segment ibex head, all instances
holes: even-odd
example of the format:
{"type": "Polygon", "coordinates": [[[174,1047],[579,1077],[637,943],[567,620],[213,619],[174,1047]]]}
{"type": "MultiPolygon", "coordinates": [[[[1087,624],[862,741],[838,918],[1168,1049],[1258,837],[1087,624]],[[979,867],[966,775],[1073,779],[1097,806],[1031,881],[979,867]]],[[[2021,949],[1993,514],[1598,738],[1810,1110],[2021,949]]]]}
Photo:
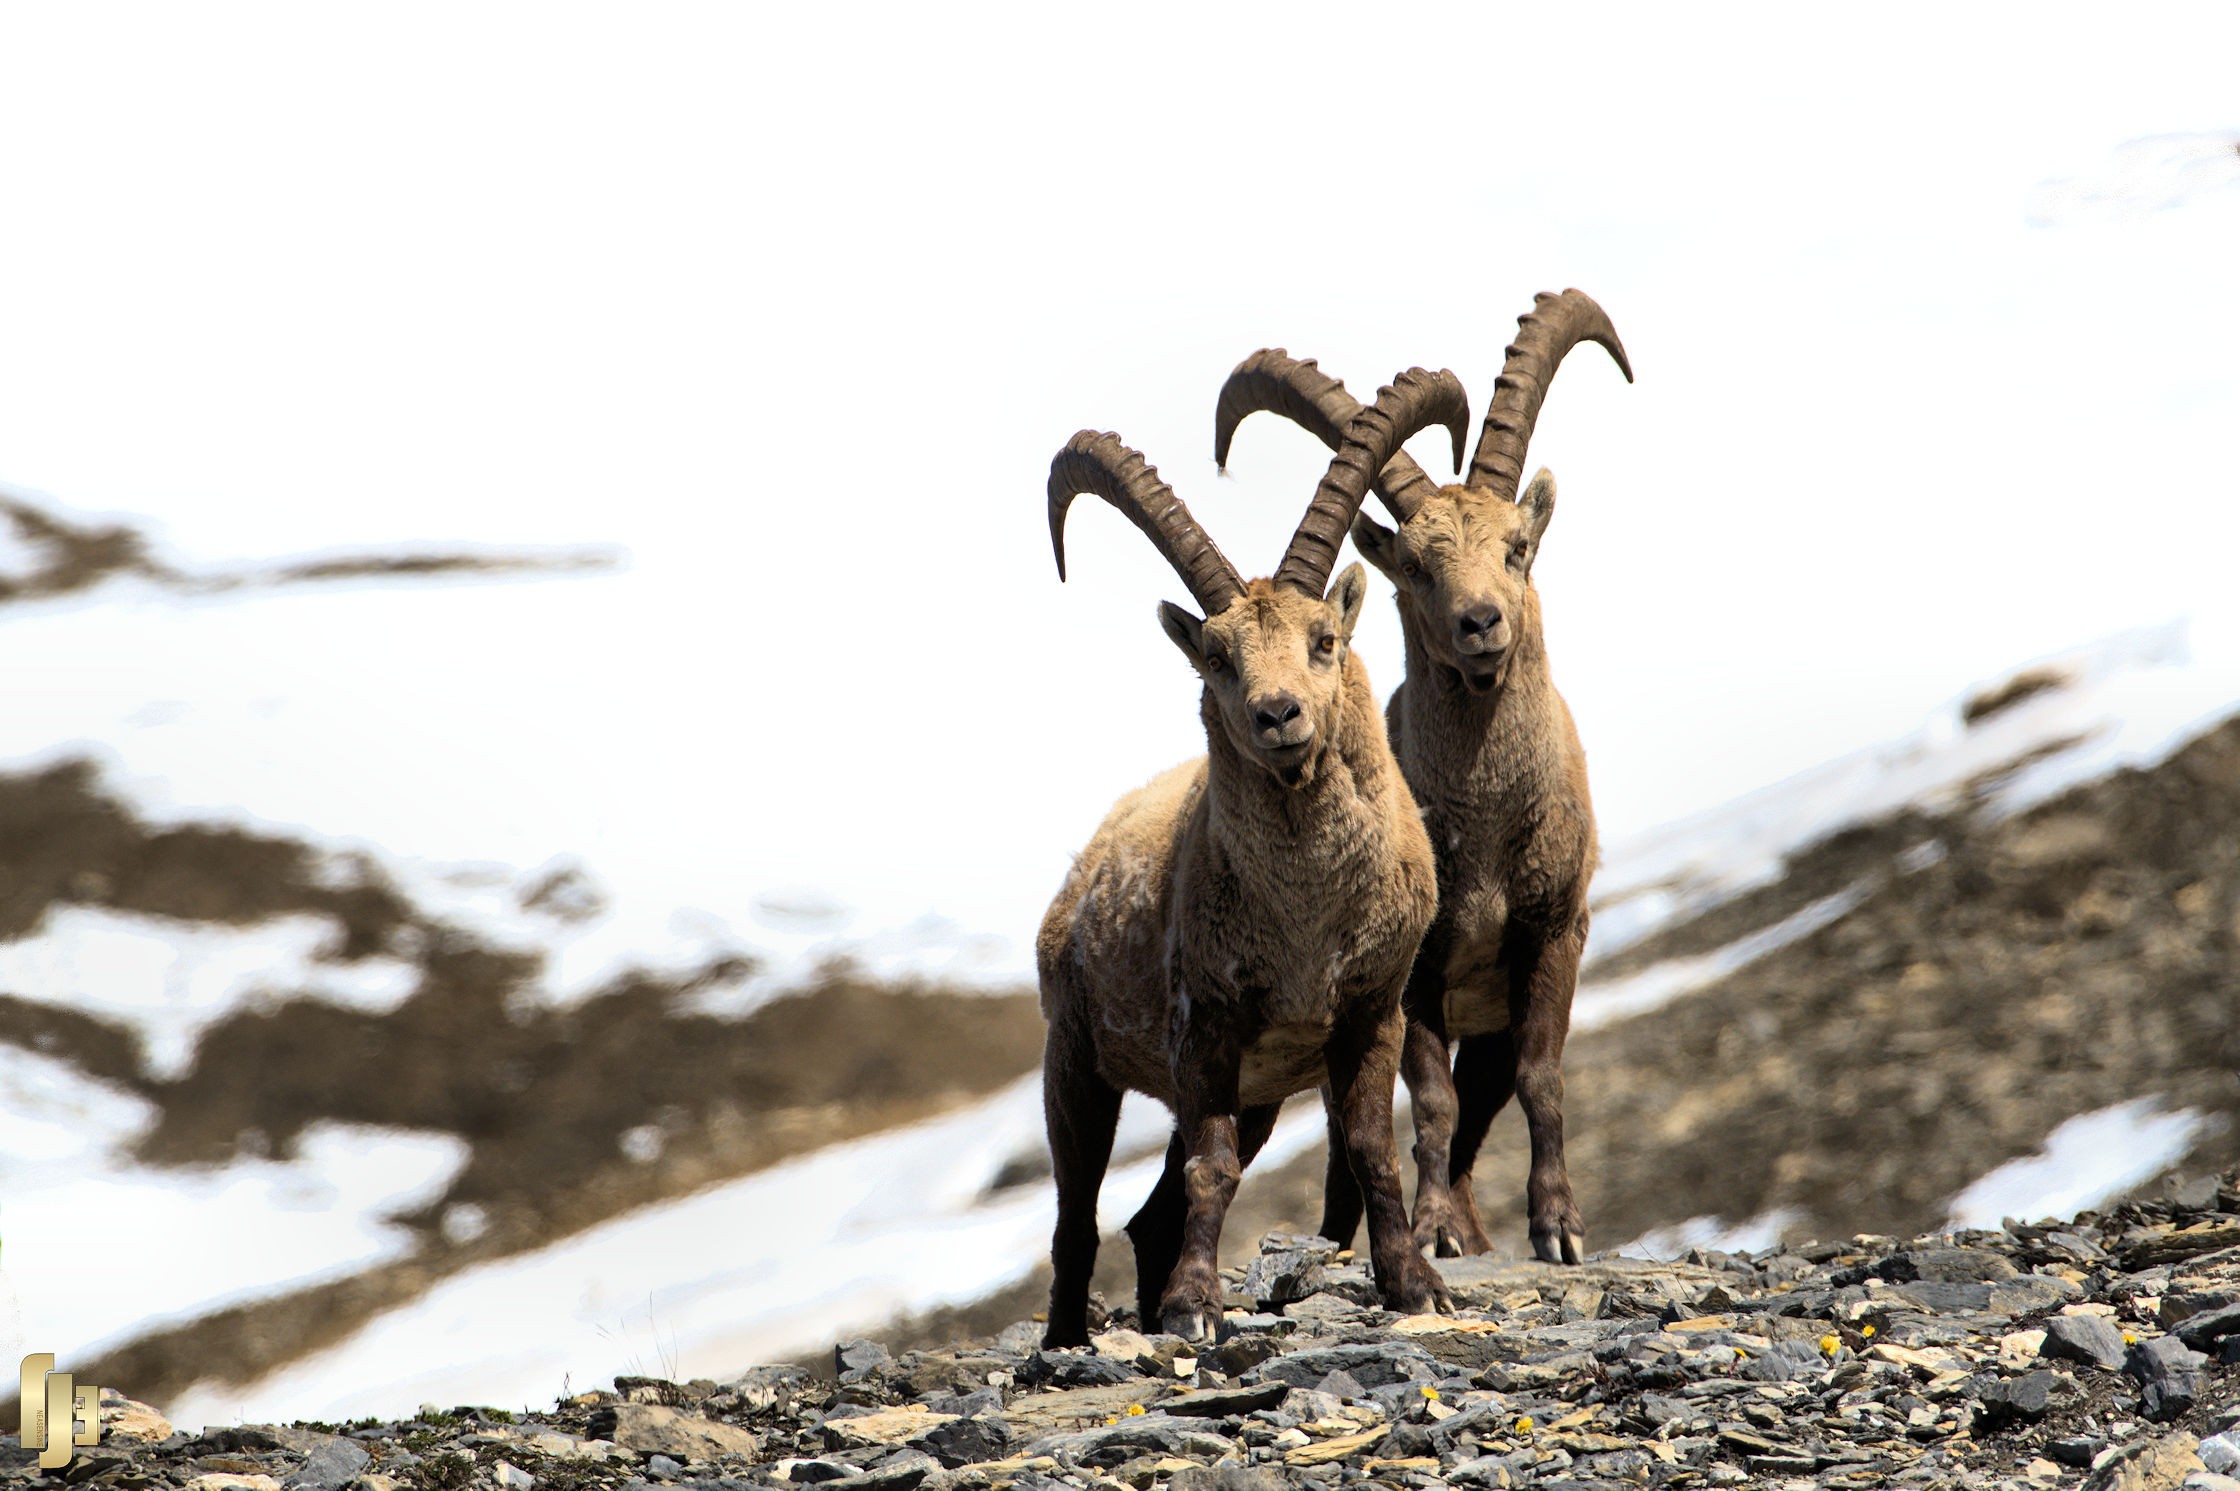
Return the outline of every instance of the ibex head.
{"type": "MultiPolygon", "coordinates": [[[[1363,515],[1351,525],[1357,548],[1393,582],[1409,636],[1474,692],[1489,693],[1504,681],[1521,640],[1538,635],[1537,597],[1530,585],[1531,568],[1555,505],[1555,482],[1544,468],[1518,498],[1522,463],[1545,391],[1563,357],[1582,339],[1604,345],[1631,382],[1625,351],[1605,313],[1584,293],[1570,289],[1561,295],[1540,294],[1509,347],[1468,473],[1460,484],[1436,486],[1405,453],[1396,453],[1374,484],[1399,526],[1391,530],[1363,515]]],[[[1274,349],[1256,353],[1233,371],[1217,403],[1216,459],[1224,465],[1237,424],[1257,409],[1283,413],[1334,445],[1360,406],[1341,385],[1314,365],[1274,349]]]]}
{"type": "Polygon", "coordinates": [[[1063,519],[1076,494],[1101,495],[1135,523],[1173,565],[1205,615],[1165,602],[1159,607],[1162,627],[1203,679],[1209,730],[1218,729],[1243,759],[1256,761],[1288,786],[1301,786],[1315,777],[1339,712],[1344,665],[1367,585],[1360,565],[1352,565],[1325,589],[1339,545],[1376,475],[1414,432],[1437,423],[1450,429],[1459,466],[1467,424],[1467,399],[1455,374],[1411,369],[1381,391],[1373,407],[1355,406],[1335,443],[1338,449],[1273,577],[1245,582],[1155,470],[1113,434],[1081,431],[1054,458],[1048,486],[1049,519],[1061,580],[1065,574],[1063,519]]]}

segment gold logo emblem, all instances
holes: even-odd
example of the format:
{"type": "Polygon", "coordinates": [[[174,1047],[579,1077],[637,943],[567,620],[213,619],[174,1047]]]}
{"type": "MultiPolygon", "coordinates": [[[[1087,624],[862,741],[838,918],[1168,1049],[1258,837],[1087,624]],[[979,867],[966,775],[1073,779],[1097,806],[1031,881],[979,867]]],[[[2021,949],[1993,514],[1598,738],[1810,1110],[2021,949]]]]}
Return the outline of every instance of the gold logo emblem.
{"type": "Polygon", "coordinates": [[[76,1384],[71,1373],[53,1371],[55,1360],[53,1353],[35,1353],[22,1358],[20,1379],[21,1447],[40,1449],[39,1465],[45,1470],[66,1466],[72,1458],[73,1446],[96,1446],[100,1437],[99,1387],[76,1384]]]}

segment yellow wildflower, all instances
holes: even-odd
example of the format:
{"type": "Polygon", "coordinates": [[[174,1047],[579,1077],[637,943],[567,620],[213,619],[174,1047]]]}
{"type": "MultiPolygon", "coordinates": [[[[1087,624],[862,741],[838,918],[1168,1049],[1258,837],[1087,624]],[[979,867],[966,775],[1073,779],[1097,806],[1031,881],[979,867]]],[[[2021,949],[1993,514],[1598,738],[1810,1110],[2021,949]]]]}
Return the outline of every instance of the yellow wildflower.
{"type": "Polygon", "coordinates": [[[1435,1385],[1427,1383],[1422,1385],[1420,1390],[1423,1397],[1428,1400],[1434,1402],[1439,1401],[1440,1395],[1435,1385]]]}
{"type": "Polygon", "coordinates": [[[1131,1403],[1126,1410],[1128,1416],[1143,1416],[1146,1412],[1145,1407],[1140,1403],[1131,1403]]]}
{"type": "Polygon", "coordinates": [[[1822,1353],[1827,1356],[1832,1357],[1841,1349],[1841,1342],[1837,1336],[1831,1334],[1820,1337],[1819,1346],[1822,1353]]]}
{"type": "Polygon", "coordinates": [[[1871,1323],[1862,1327],[1861,1333],[1864,1338],[1872,1338],[1876,1333],[1876,1328],[1871,1323]]]}
{"type": "Polygon", "coordinates": [[[1514,1432],[1520,1435],[1529,1435],[1534,1431],[1535,1425],[1534,1420],[1529,1416],[1519,1416],[1515,1422],[1514,1432]]]}

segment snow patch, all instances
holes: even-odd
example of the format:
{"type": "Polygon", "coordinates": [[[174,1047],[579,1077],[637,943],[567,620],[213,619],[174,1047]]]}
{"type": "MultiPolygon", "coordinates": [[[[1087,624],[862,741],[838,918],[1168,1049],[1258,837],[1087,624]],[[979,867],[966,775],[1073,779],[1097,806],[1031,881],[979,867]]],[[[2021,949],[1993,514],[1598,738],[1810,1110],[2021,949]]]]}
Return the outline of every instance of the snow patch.
{"type": "MultiPolygon", "coordinates": [[[[325,1122],[305,1129],[290,1160],[242,1159],[214,1169],[160,1170],[107,1155],[84,1153],[11,1169],[7,1177],[6,1257],[19,1280],[50,1282],[29,1291],[22,1303],[22,1328],[44,1348],[79,1359],[163,1325],[372,1267],[403,1255],[411,1246],[411,1232],[385,1218],[426,1204],[448,1186],[468,1158],[467,1145],[451,1136],[325,1122]]],[[[85,1082],[90,1091],[72,1098],[50,1092],[46,1112],[80,1101],[115,1118],[124,1111],[116,1096],[85,1082]]]]}
{"type": "Polygon", "coordinates": [[[1842,830],[1916,807],[1944,813],[1973,805],[1998,817],[2018,812],[2071,786],[2127,766],[2149,766],[2240,708],[2240,615],[2229,608],[2122,633],[2043,661],[2064,680],[1968,725],[1962,715],[1973,688],[1900,738],[1843,756],[1717,807],[1613,843],[1593,886],[1596,957],[1607,957],[1670,924],[1779,878],[1788,857],[1842,830]]]}
{"type": "Polygon", "coordinates": [[[2129,140],[2075,176],[2041,182],[2026,195],[2025,218],[2032,227],[2057,227],[2078,224],[2120,225],[2138,223],[2155,214],[2182,207],[2219,204],[2240,209],[2240,135],[2229,133],[2176,133],[2129,140]]]}
{"type": "Polygon", "coordinates": [[[2068,1119],[2050,1133],[2038,1153],[2009,1161],[1977,1179],[1951,1200],[1947,1228],[1997,1228],[2005,1218],[2065,1217],[2097,1205],[2152,1178],[2182,1158],[2210,1126],[2210,1117],[2192,1109],[2164,1111],[2161,1098],[2146,1096],[2068,1119]]]}
{"type": "MultiPolygon", "coordinates": [[[[1041,1083],[1037,1074],[951,1115],[804,1155],[719,1188],[619,1218],[539,1251],[470,1269],[373,1322],[340,1344],[245,1387],[200,1383],[167,1408],[181,1427],[277,1418],[404,1414],[422,1401],[547,1404],[570,1373],[578,1381],[634,1372],[721,1377],[748,1363],[782,1359],[897,1316],[978,1299],[1019,1279],[1046,1253],[1056,1213],[1047,1183],[988,1192],[1005,1159],[1042,1140],[1041,1083]]],[[[1146,1196],[1163,1163],[1158,1153],[1107,1173],[1100,1224],[1115,1230],[1146,1196]]],[[[1320,1108],[1308,1103],[1281,1120],[1257,1164],[1278,1166],[1322,1141],[1320,1108]]],[[[1131,1098],[1122,1138],[1136,1142],[1161,1137],[1170,1121],[1163,1107],[1131,1098]]]]}
{"type": "Polygon", "coordinates": [[[1755,1252],[1779,1247],[1784,1232],[1804,1221],[1803,1213],[1791,1207],[1777,1207],[1741,1222],[1731,1224],[1716,1216],[1697,1216],[1667,1227],[1654,1228],[1615,1251],[1618,1256],[1663,1261],[1675,1260],[1693,1249],[1734,1253],[1755,1252]]]}
{"type": "Polygon", "coordinates": [[[1775,950],[1796,941],[1841,918],[1862,903],[1879,882],[1866,880],[1812,903],[1782,921],[1745,936],[1710,953],[1665,960],[1633,974],[1614,978],[1582,977],[1575,1000],[1571,1028],[1576,1031],[1596,1028],[1662,1005],[1724,977],[1775,950]]]}
{"type": "Polygon", "coordinates": [[[139,1037],[147,1073],[161,1081],[175,1080],[189,1070],[203,1030],[245,1004],[305,997],[373,1013],[385,1013],[405,1001],[417,985],[417,971],[401,960],[378,958],[343,963],[322,956],[336,939],[333,922],[307,913],[240,928],[218,927],[89,906],[66,906],[49,913],[37,933],[0,945],[0,990],[29,1001],[57,1005],[129,1027],[139,1037]]]}

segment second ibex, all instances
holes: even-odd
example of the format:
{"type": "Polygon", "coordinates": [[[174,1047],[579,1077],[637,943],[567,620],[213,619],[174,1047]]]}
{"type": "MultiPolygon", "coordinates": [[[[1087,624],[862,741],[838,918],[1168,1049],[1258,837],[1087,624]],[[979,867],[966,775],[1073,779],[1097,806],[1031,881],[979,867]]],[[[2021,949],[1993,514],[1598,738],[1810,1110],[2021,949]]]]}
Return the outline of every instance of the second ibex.
{"type": "MultiPolygon", "coordinates": [[[[1406,677],[1387,707],[1393,747],[1424,814],[1438,859],[1440,908],[1408,982],[1404,1073],[1414,1107],[1418,1177],[1414,1240],[1445,1255],[1491,1249],[1472,1194],[1472,1165],[1491,1120],[1515,1093],[1528,1120],[1532,1153],[1526,1205],[1532,1248],[1543,1261],[1583,1260],[1584,1226],[1564,1164],[1561,1058],[1588,927],[1587,891],[1598,853],[1583,752],[1568,709],[1552,684],[1531,570],[1555,503],[1555,482],[1543,468],[1518,498],[1523,460],[1547,386],[1565,355],[1582,339],[1600,343],[1632,380],[1623,347],[1603,310],[1579,290],[1537,296],[1505,358],[1464,483],[1438,487],[1403,453],[1380,470],[1375,488],[1398,523],[1397,533],[1361,516],[1352,529],[1358,549],[1395,584],[1406,649],[1406,677]],[[1448,1041],[1460,1039],[1450,1074],[1448,1041]]],[[[1216,459],[1225,463],[1236,426],[1256,409],[1283,413],[1334,446],[1360,407],[1338,381],[1277,349],[1253,354],[1232,373],[1217,402],[1216,459]]],[[[1323,1234],[1344,1242],[1357,1228],[1362,1202],[1348,1169],[1333,1157],[1326,1180],[1323,1234]]]]}

